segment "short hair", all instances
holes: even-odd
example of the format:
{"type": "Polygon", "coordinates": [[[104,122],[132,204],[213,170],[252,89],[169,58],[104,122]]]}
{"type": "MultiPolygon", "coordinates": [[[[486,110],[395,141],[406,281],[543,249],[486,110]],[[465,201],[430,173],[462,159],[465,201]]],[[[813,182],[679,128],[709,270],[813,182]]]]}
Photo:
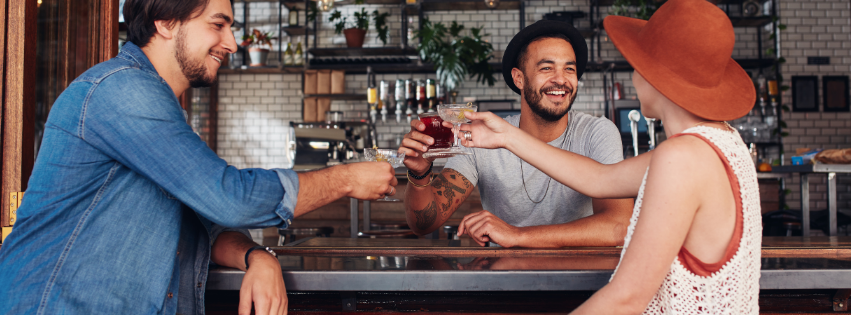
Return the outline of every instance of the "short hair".
{"type": "Polygon", "coordinates": [[[126,0],[123,9],[123,14],[127,29],[127,41],[135,44],[140,47],[145,47],[156,32],[156,27],[154,22],[160,20],[169,21],[170,26],[177,22],[184,22],[198,15],[205,10],[210,0],[126,0]],[[200,12],[194,16],[193,15],[196,11],[200,12]]]}
{"type": "Polygon", "coordinates": [[[517,57],[516,61],[515,66],[522,71],[524,71],[523,66],[526,60],[528,46],[537,41],[549,38],[554,38],[566,40],[569,44],[573,45],[569,38],[565,35],[561,33],[555,33],[549,34],[541,35],[528,42],[525,46],[522,47],[517,57]]]}

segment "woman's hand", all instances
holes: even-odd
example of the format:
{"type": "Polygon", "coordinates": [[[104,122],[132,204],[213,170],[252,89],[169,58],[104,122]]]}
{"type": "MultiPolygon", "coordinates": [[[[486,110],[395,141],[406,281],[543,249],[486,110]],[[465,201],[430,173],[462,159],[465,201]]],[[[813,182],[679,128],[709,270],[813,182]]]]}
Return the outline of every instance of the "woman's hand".
{"type": "Polygon", "coordinates": [[[469,124],[461,124],[460,131],[457,136],[461,139],[461,144],[467,147],[488,148],[486,149],[504,148],[510,144],[512,134],[517,128],[513,126],[503,119],[490,112],[468,112],[464,115],[473,122],[469,124]],[[471,140],[467,140],[465,136],[467,132],[471,133],[471,140]]]}

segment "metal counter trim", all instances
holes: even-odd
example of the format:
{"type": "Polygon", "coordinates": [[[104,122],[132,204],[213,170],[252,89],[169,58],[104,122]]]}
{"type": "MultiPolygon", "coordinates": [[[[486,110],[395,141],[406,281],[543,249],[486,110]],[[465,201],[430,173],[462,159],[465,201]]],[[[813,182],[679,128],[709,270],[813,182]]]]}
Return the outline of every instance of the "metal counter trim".
{"type": "MultiPolygon", "coordinates": [[[[577,291],[598,290],[608,282],[613,270],[552,271],[408,271],[282,271],[287,290],[296,291],[534,291],[577,291]]],[[[847,288],[851,282],[851,270],[835,269],[821,269],[817,270],[761,270],[760,289],[836,289],[847,288]]],[[[210,271],[207,290],[239,290],[244,272],[237,269],[219,268],[210,271]]]]}

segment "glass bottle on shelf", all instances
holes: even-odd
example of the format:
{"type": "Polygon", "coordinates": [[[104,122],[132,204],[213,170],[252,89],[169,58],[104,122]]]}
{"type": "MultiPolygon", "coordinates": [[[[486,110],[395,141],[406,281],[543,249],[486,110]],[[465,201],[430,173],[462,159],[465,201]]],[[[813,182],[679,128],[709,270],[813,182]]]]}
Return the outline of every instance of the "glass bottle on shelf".
{"type": "Polygon", "coordinates": [[[436,91],[435,80],[431,79],[426,79],[426,92],[427,112],[431,112],[435,111],[436,105],[436,91]]]}
{"type": "Polygon", "coordinates": [[[415,34],[415,28],[413,20],[413,17],[408,17],[407,30],[407,43],[409,47],[417,47],[416,43],[415,42],[416,37],[415,34]]]}
{"type": "Polygon", "coordinates": [[[424,80],[419,79],[415,81],[417,87],[416,92],[417,114],[422,114],[424,111],[423,106],[426,102],[426,84],[424,80]]]}
{"type": "Polygon", "coordinates": [[[293,56],[293,64],[296,66],[303,66],[304,64],[304,55],[301,41],[299,40],[297,44],[296,49],[293,56]]]}
{"type": "Polygon", "coordinates": [[[291,42],[287,41],[287,46],[284,52],[284,59],[283,57],[284,66],[292,66],[294,62],[294,51],[293,53],[291,42]]]}
{"type": "Polygon", "coordinates": [[[288,18],[288,22],[290,27],[295,27],[299,25],[298,16],[298,10],[294,7],[289,10],[288,18]]]}
{"type": "Polygon", "coordinates": [[[397,79],[395,82],[395,112],[397,124],[401,122],[402,110],[406,101],[405,94],[406,91],[405,86],[405,81],[401,79],[397,79]]]}
{"type": "Polygon", "coordinates": [[[416,99],[414,95],[416,87],[413,79],[406,79],[405,82],[405,89],[406,109],[405,113],[407,117],[408,122],[410,122],[413,114],[413,109],[416,105],[416,99]]]}
{"type": "Polygon", "coordinates": [[[378,97],[378,93],[375,79],[375,75],[372,70],[372,68],[368,66],[367,69],[367,85],[368,83],[367,92],[367,102],[370,107],[370,113],[371,121],[375,123],[377,113],[378,97]]]}
{"type": "Polygon", "coordinates": [[[381,79],[379,87],[379,94],[380,96],[378,102],[378,107],[380,110],[381,118],[383,122],[386,122],[386,116],[388,112],[387,108],[390,100],[388,92],[389,86],[389,82],[381,79]]]}

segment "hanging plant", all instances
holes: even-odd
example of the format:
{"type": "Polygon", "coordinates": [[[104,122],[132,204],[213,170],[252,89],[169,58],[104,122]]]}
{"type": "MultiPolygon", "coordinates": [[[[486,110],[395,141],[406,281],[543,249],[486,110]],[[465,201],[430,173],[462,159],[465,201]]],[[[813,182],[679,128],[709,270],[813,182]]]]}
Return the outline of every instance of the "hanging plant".
{"type": "Polygon", "coordinates": [[[462,35],[465,29],[464,25],[458,24],[454,20],[449,28],[440,22],[434,23],[424,18],[421,29],[417,33],[421,40],[417,47],[418,53],[423,61],[433,63],[439,80],[444,83],[449,91],[454,90],[463,83],[466,77],[475,78],[476,82],[493,86],[496,80],[494,75],[495,71],[489,62],[493,57],[493,45],[481,38],[489,34],[482,34],[483,27],[469,28],[469,35],[462,35]]]}

